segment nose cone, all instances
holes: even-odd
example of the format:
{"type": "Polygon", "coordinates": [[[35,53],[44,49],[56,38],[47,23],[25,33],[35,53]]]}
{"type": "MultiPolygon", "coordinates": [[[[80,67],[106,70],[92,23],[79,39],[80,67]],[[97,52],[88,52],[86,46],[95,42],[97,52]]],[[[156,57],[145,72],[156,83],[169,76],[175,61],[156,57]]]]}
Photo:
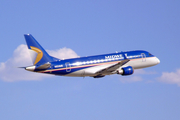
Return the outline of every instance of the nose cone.
{"type": "Polygon", "coordinates": [[[158,65],[160,62],[160,61],[156,56],[156,61],[158,65]]]}

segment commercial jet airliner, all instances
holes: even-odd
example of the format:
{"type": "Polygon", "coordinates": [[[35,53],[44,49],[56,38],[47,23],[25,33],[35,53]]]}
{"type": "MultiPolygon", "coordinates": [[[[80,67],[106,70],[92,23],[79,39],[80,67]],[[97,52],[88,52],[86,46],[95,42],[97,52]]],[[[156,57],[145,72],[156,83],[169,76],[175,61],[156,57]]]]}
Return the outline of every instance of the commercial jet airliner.
{"type": "Polygon", "coordinates": [[[160,61],[157,57],[146,51],[142,50],[138,50],[122,52],[118,52],[109,54],[98,55],[94,56],[83,57],[67,59],[60,59],[50,56],[43,48],[35,39],[31,34],[25,34],[24,36],[33,61],[33,65],[32,66],[24,67],[25,69],[26,70],[34,72],[50,74],[63,76],[82,77],[91,76],[89,77],[100,78],[106,76],[104,75],[119,74],[124,76],[126,75],[130,75],[134,73],[134,69],[139,69],[149,67],[156,65],[160,63],[160,61]]]}

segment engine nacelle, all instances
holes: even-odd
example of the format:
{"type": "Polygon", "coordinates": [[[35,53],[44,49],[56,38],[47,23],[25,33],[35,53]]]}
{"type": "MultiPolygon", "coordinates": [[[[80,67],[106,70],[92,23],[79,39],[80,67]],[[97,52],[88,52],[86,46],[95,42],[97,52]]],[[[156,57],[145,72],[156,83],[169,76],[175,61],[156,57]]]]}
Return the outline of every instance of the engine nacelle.
{"type": "Polygon", "coordinates": [[[130,75],[134,73],[134,69],[130,66],[122,68],[119,72],[118,70],[118,74],[125,75],[130,75]]]}

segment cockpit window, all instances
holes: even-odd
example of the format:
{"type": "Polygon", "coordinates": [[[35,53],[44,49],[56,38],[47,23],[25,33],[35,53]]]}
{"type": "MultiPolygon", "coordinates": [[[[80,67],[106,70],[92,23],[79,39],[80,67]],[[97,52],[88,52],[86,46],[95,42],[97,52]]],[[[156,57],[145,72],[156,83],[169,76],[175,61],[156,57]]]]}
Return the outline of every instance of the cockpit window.
{"type": "Polygon", "coordinates": [[[149,54],[148,52],[149,56],[153,56],[150,52],[149,54]]]}

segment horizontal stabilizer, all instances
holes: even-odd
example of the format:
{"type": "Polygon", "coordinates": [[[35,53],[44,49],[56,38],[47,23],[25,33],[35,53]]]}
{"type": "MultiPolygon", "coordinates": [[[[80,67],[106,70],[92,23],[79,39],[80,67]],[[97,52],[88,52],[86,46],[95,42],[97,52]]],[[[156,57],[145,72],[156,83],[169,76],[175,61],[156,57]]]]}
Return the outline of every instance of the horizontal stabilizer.
{"type": "Polygon", "coordinates": [[[40,70],[44,70],[48,69],[51,65],[51,63],[45,63],[45,64],[38,66],[37,66],[32,65],[34,66],[23,67],[27,70],[30,71],[34,71],[38,70],[36,71],[40,70]]]}
{"type": "Polygon", "coordinates": [[[41,65],[35,69],[39,70],[47,69],[52,65],[50,63],[46,63],[42,65],[41,65]]]}

